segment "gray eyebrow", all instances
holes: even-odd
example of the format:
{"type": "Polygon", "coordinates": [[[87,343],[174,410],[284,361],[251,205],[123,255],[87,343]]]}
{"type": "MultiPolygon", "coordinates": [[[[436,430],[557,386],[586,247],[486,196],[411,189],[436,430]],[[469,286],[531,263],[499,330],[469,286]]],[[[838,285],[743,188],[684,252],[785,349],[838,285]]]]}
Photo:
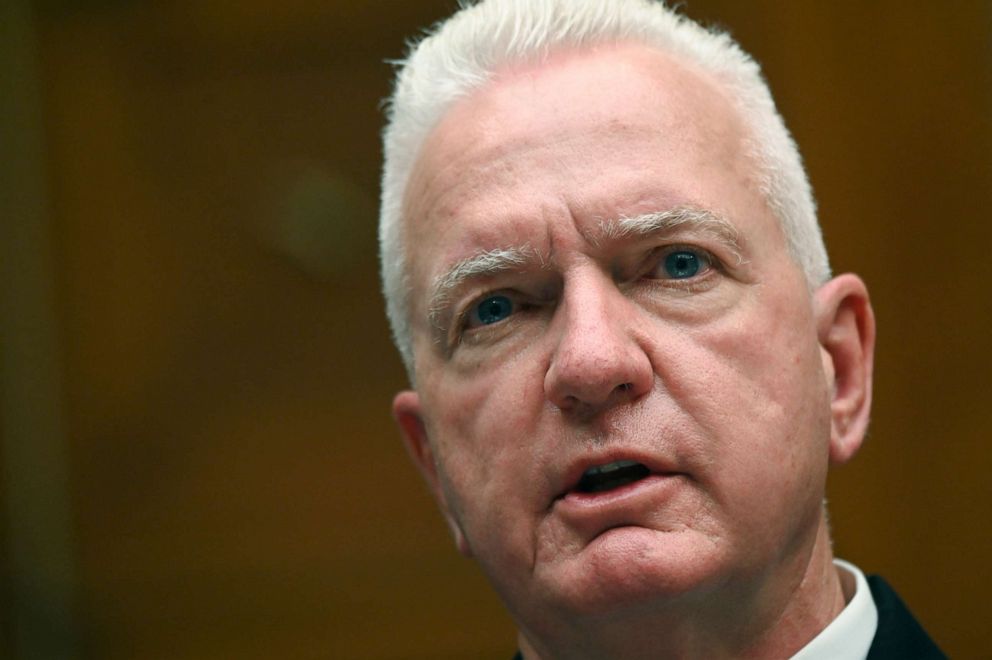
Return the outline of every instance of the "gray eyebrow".
{"type": "Polygon", "coordinates": [[[468,280],[479,277],[496,275],[507,272],[518,270],[529,263],[543,262],[538,252],[529,246],[519,246],[484,251],[461,260],[444,273],[435,278],[431,291],[430,302],[428,309],[431,322],[436,325],[438,318],[449,304],[451,293],[468,280]]]}
{"type": "Polygon", "coordinates": [[[605,220],[600,223],[601,236],[607,239],[618,239],[647,237],[685,227],[712,235],[723,243],[731,252],[740,265],[744,262],[741,235],[737,228],[727,220],[707,210],[689,206],[681,206],[669,210],[649,213],[631,217],[624,216],[613,220],[605,220]]]}
{"type": "MultiPolygon", "coordinates": [[[[669,210],[602,221],[599,226],[601,239],[645,238],[684,227],[707,233],[721,241],[739,262],[743,263],[740,234],[733,224],[708,210],[687,206],[681,206],[669,210]]],[[[439,329],[441,317],[450,305],[452,292],[471,279],[492,276],[519,270],[528,264],[546,265],[546,259],[537,251],[528,245],[482,251],[459,261],[434,280],[429,300],[428,313],[431,325],[439,329]]]]}

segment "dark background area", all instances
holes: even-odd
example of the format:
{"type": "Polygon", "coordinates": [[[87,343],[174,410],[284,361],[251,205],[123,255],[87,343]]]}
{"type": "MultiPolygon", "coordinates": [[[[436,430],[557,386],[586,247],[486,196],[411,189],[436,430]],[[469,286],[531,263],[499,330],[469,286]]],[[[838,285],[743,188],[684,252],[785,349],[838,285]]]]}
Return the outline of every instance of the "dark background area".
{"type": "MultiPolygon", "coordinates": [[[[400,362],[390,344],[378,289],[375,238],[382,112],[391,74],[385,60],[402,56],[404,39],[450,12],[454,0],[41,1],[4,0],[0,14],[0,378],[0,562],[0,657],[159,658],[508,658],[514,647],[512,625],[475,567],[457,556],[433,504],[403,452],[388,413],[391,395],[405,384],[400,362]]],[[[832,474],[829,491],[837,554],[890,579],[940,644],[955,658],[987,657],[992,579],[990,396],[992,149],[992,5],[988,2],[688,0],[687,14],[726,27],[758,58],[806,158],[836,272],[856,270],[869,284],[879,325],[874,414],[868,443],[853,463],[832,474]]]]}

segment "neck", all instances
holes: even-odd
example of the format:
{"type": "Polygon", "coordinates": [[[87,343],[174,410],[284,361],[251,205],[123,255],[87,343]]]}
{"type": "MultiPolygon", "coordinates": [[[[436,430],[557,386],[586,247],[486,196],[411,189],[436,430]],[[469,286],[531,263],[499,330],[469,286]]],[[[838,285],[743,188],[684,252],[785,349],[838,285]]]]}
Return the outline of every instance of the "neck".
{"type": "Polygon", "coordinates": [[[698,601],[663,604],[644,612],[616,614],[593,621],[583,620],[556,635],[536,637],[521,629],[518,642],[526,660],[625,658],[749,658],[790,657],[804,646],[833,620],[844,607],[845,599],[838,573],[835,567],[824,512],[811,545],[801,556],[788,559],[785,564],[777,566],[772,574],[762,576],[746,584],[713,592],[698,601]]]}

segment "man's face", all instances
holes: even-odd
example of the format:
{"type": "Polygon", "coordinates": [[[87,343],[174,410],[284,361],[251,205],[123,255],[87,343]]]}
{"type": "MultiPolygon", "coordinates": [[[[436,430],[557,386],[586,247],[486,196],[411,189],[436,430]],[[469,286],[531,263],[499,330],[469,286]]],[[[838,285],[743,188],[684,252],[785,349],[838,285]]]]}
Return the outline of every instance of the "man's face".
{"type": "Polygon", "coordinates": [[[407,192],[406,217],[417,390],[397,396],[396,412],[465,552],[476,557],[520,621],[616,611],[746,586],[809,553],[820,522],[830,434],[830,394],[806,281],[787,252],[782,231],[756,184],[745,129],[718,84],[665,55],[636,46],[558,56],[546,65],[507,71],[450,110],[426,143],[407,192]]]}

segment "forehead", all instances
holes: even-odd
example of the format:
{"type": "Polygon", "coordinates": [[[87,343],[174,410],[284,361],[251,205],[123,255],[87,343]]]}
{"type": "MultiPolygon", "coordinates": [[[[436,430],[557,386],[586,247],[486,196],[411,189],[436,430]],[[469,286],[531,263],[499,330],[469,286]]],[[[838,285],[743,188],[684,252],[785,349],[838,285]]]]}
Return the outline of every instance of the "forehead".
{"type": "Polygon", "coordinates": [[[489,83],[454,105],[427,139],[410,176],[404,208],[407,254],[415,307],[427,281],[472,252],[524,243],[534,246],[535,232],[549,233],[564,220],[590,232],[598,222],[620,216],[661,211],[683,205],[707,208],[732,218],[726,207],[745,204],[765,206],[752,181],[754,171],[746,155],[746,131],[725,89],[713,77],[665,53],[639,45],[619,45],[591,51],[559,53],[543,63],[501,70],[489,83]]]}
{"type": "MultiPolygon", "coordinates": [[[[699,117],[700,123],[715,127],[728,121],[730,100],[720,84],[707,72],[666,52],[638,44],[622,44],[589,50],[563,51],[552,55],[545,61],[500,69],[490,82],[453,106],[444,117],[442,124],[460,125],[462,130],[475,130],[474,137],[481,139],[480,146],[510,142],[535,130],[557,133],[568,132],[573,125],[570,121],[634,121],[643,105],[666,111],[651,114],[652,125],[658,129],[670,128],[692,117],[699,117]],[[532,96],[529,105],[522,106],[519,99],[532,96]]],[[[433,136],[444,138],[438,130],[433,136]]]]}
{"type": "Polygon", "coordinates": [[[439,176],[449,174],[460,180],[475,174],[493,175],[499,168],[463,169],[468,160],[496,165],[500,159],[519,156],[523,150],[539,142],[555,150],[555,156],[564,157],[570,149],[578,149],[586,137],[614,138],[613,150],[625,148],[624,138],[650,136],[664,140],[666,151],[687,151],[707,146],[730,146],[738,143],[745,131],[723,86],[709,74],[669,54],[641,45],[627,44],[593,50],[558,53],[539,64],[522,65],[498,71],[490,82],[453,105],[428,137],[415,164],[407,190],[408,202],[439,176]]]}

